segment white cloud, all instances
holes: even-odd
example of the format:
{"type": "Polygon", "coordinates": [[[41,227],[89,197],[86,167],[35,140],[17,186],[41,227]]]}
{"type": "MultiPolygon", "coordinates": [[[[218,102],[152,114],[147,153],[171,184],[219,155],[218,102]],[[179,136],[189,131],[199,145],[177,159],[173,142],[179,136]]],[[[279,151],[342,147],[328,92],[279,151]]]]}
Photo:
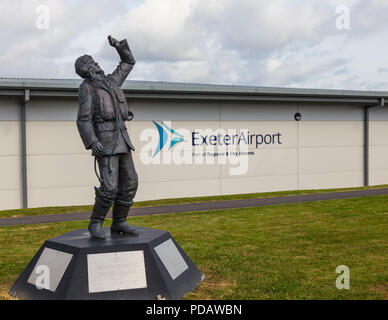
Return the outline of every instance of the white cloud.
{"type": "Polygon", "coordinates": [[[48,77],[57,78],[62,76],[67,77],[75,77],[72,73],[73,68],[69,69],[70,61],[67,62],[67,68],[57,65],[54,60],[67,55],[71,55],[74,61],[81,51],[87,49],[80,47],[75,47],[72,43],[78,36],[91,28],[100,26],[106,21],[110,13],[116,15],[115,11],[120,9],[118,3],[112,6],[111,1],[100,0],[98,6],[90,5],[92,1],[74,1],[52,0],[48,1],[26,0],[1,0],[0,27],[2,31],[0,42],[2,49],[0,53],[0,76],[23,77],[48,77]],[[35,12],[38,5],[48,5],[50,16],[50,26],[48,30],[40,30],[36,28],[36,19],[40,16],[35,12]],[[64,72],[59,72],[60,68],[64,72]]]}
{"type": "Polygon", "coordinates": [[[266,61],[265,65],[268,72],[272,72],[276,70],[280,67],[281,67],[282,63],[279,59],[274,58],[270,58],[266,61]]]}
{"type": "Polygon", "coordinates": [[[110,34],[118,39],[127,38],[138,62],[129,79],[275,86],[325,87],[336,88],[387,88],[385,78],[387,72],[381,72],[387,63],[385,58],[388,24],[385,18],[388,13],[388,0],[299,0],[274,0],[270,1],[258,0],[138,0],[134,1],[84,0],[1,0],[0,25],[2,32],[0,39],[0,76],[75,78],[73,63],[78,56],[87,53],[92,54],[107,72],[111,71],[118,62],[118,55],[107,43],[106,36],[110,34]],[[35,28],[36,6],[44,4],[50,7],[50,30],[39,30],[35,28]],[[340,5],[347,5],[350,9],[350,30],[337,30],[335,8],[340,5]]]}
{"type": "Polygon", "coordinates": [[[183,1],[171,0],[145,0],[142,4],[130,10],[124,15],[119,23],[113,29],[113,33],[118,37],[127,38],[142,60],[159,60],[168,61],[197,59],[201,57],[198,42],[200,35],[196,30],[191,28],[189,18],[192,11],[191,8],[195,0],[187,0],[183,1]]]}

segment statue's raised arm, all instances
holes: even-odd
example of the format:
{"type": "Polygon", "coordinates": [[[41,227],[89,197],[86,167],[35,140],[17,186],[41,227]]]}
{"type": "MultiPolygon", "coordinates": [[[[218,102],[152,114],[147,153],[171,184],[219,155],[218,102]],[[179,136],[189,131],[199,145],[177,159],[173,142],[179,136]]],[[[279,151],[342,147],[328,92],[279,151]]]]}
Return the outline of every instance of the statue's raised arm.
{"type": "Polygon", "coordinates": [[[126,39],[119,41],[109,35],[108,38],[109,44],[116,49],[119,55],[121,60],[118,66],[114,72],[108,76],[110,80],[120,87],[128,76],[136,62],[126,39]]]}

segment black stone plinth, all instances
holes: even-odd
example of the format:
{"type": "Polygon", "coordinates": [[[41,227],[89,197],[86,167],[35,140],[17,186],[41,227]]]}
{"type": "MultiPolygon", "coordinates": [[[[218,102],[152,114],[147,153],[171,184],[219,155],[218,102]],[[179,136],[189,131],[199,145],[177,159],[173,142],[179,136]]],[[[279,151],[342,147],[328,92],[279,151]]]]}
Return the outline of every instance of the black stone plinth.
{"type": "MultiPolygon", "coordinates": [[[[10,295],[22,299],[41,300],[39,299],[53,300],[113,299],[181,299],[185,294],[194,290],[204,278],[202,274],[168,232],[154,229],[135,227],[139,232],[139,236],[111,235],[109,228],[103,228],[107,236],[106,240],[90,240],[89,232],[85,229],[75,230],[45,241],[42,246],[15,282],[9,291],[10,295]],[[90,291],[89,284],[88,255],[109,253],[132,252],[130,251],[143,252],[145,271],[146,287],[114,290],[100,292],[90,291]],[[68,256],[66,263],[59,259],[54,263],[49,261],[49,265],[61,266],[62,273],[55,270],[49,272],[51,278],[57,276],[57,279],[49,279],[57,283],[55,289],[38,288],[31,278],[38,270],[37,262],[44,261],[43,257],[39,260],[45,248],[51,249],[44,252],[58,253],[62,256],[68,256]],[[161,245],[168,249],[166,254],[154,249],[161,245]],[[182,267],[175,273],[170,271],[178,264],[185,267],[184,272],[182,267]],[[173,257],[166,264],[166,256],[173,257]],[[175,251],[175,255],[170,254],[175,251]],[[62,275],[58,278],[58,273],[62,275]]],[[[45,260],[54,259],[55,255],[45,255],[45,260]]],[[[107,274],[115,270],[106,270],[107,274]]]]}

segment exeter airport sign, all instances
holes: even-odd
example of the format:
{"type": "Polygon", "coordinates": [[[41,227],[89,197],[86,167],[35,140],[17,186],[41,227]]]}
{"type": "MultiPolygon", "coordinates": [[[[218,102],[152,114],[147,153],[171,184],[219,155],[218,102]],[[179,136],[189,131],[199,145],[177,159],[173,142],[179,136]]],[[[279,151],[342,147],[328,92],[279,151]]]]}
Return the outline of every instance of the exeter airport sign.
{"type": "Polygon", "coordinates": [[[282,133],[278,131],[270,132],[253,132],[247,129],[226,128],[197,128],[192,130],[185,128],[174,129],[170,121],[152,121],[154,126],[143,129],[140,135],[140,140],[143,144],[140,150],[140,158],[143,164],[149,165],[154,164],[172,165],[193,164],[205,165],[214,163],[223,164],[227,163],[239,166],[231,169],[230,175],[240,175],[246,173],[248,166],[248,157],[255,155],[255,150],[264,145],[282,145],[282,133]]]}

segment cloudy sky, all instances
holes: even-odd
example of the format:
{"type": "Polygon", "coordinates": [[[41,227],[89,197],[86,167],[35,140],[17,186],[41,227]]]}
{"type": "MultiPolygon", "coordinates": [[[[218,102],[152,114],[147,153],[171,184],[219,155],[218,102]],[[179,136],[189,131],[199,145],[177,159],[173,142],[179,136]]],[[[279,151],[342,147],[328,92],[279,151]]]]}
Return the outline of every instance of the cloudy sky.
{"type": "Polygon", "coordinates": [[[77,57],[86,53],[92,55],[107,73],[114,69],[118,61],[117,53],[108,44],[106,37],[110,34],[120,40],[126,37],[138,62],[128,79],[177,82],[287,87],[388,90],[388,0],[164,0],[0,0],[0,77],[45,78],[78,78],[74,71],[74,62],[77,57]]]}

